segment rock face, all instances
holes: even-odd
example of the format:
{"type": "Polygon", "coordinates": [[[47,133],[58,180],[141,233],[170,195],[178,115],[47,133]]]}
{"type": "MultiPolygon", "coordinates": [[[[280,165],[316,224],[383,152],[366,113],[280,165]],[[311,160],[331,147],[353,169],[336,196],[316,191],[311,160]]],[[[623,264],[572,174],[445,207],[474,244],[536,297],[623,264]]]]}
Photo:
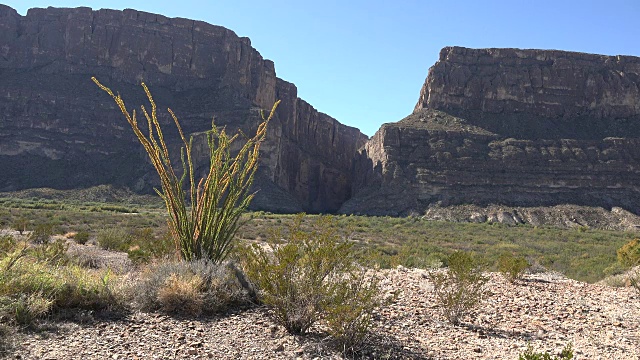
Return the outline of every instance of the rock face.
{"type": "MultiPolygon", "coordinates": [[[[24,17],[11,8],[0,4],[0,170],[0,192],[32,187],[72,188],[106,184],[124,185],[140,191],[148,191],[158,185],[154,171],[128,125],[111,99],[91,82],[90,77],[95,76],[106,85],[120,92],[130,108],[147,103],[139,83],[144,80],[150,88],[158,105],[160,121],[165,125],[167,139],[178,139],[168,115],[163,109],[170,107],[175,111],[187,133],[196,134],[210,128],[212,118],[232,132],[238,127],[247,133],[254,131],[260,119],[259,109],[269,109],[278,98],[282,101],[263,148],[262,161],[256,185],[260,190],[253,207],[273,211],[335,212],[351,194],[351,172],[354,155],[367,139],[357,129],[345,126],[298,98],[296,86],[276,77],[274,63],[265,59],[252,47],[249,39],[239,37],[230,30],[202,22],[135,11],[93,10],[89,8],[62,9],[58,8],[30,9],[24,17]]],[[[201,143],[196,149],[196,158],[206,159],[206,147],[201,143]]],[[[169,140],[177,154],[180,143],[169,140]]]]}
{"type": "Polygon", "coordinates": [[[505,49],[472,49],[449,47],[442,50],[439,61],[431,68],[413,114],[398,122],[384,125],[363,148],[355,165],[354,196],[342,207],[341,212],[384,215],[421,214],[431,207],[463,204],[521,206],[549,206],[568,204],[623,208],[640,214],[640,58],[627,56],[606,56],[557,51],[505,49]]]}

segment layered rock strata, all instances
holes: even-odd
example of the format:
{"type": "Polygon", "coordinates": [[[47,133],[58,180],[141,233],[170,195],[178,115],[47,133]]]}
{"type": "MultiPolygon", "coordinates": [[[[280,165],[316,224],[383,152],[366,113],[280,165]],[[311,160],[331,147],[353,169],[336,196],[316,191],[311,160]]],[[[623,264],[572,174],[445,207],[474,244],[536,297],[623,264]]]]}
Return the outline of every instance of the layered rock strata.
{"type": "Polygon", "coordinates": [[[506,49],[472,49],[449,47],[442,50],[439,61],[431,68],[413,114],[398,122],[383,125],[362,150],[355,167],[354,196],[342,207],[341,212],[385,215],[422,214],[430,207],[464,204],[522,206],[552,206],[562,204],[588,205],[607,208],[618,207],[640,214],[640,58],[627,56],[607,56],[558,51],[506,49]]]}
{"type": "MultiPolygon", "coordinates": [[[[298,97],[295,85],[277,78],[273,62],[265,59],[252,47],[249,38],[239,37],[230,30],[198,21],[174,18],[132,10],[93,10],[89,8],[62,9],[58,8],[30,9],[25,17],[20,15],[13,9],[0,4],[0,170],[0,191],[34,187],[72,188],[106,184],[124,185],[140,191],[149,191],[158,184],[154,172],[140,146],[113,101],[90,81],[90,77],[95,76],[106,85],[120,92],[131,108],[146,103],[139,81],[148,83],[159,107],[160,120],[165,126],[171,147],[177,150],[180,144],[164,108],[171,107],[181,120],[186,133],[197,134],[210,128],[212,118],[230,131],[240,128],[248,134],[255,129],[260,119],[259,109],[269,109],[277,99],[282,100],[262,150],[262,162],[256,186],[259,191],[253,207],[275,211],[303,211],[316,212],[335,211],[350,196],[352,160],[357,150],[367,140],[365,135],[318,111],[298,97]]],[[[206,161],[206,148],[201,143],[196,150],[196,158],[206,161]]]]}

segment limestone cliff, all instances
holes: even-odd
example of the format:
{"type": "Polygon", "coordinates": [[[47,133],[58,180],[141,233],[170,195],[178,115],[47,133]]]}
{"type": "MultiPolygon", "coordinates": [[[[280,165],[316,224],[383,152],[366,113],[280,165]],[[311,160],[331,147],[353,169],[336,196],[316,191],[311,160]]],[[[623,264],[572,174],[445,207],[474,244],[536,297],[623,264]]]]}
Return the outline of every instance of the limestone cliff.
{"type": "Polygon", "coordinates": [[[385,124],[364,147],[355,167],[354,196],[340,211],[380,215],[422,213],[434,206],[461,204],[523,206],[549,206],[568,204],[623,208],[640,214],[640,58],[625,56],[606,56],[557,51],[505,49],[469,49],[454,47],[442,49],[439,60],[430,70],[414,113],[396,123],[385,124]]]}
{"type": "MultiPolygon", "coordinates": [[[[335,211],[350,196],[352,157],[367,138],[356,129],[345,126],[298,98],[296,86],[276,77],[274,63],[265,59],[252,47],[249,39],[240,37],[230,30],[198,21],[167,17],[128,9],[123,11],[61,8],[30,9],[24,17],[8,6],[0,5],[0,170],[0,191],[32,187],[72,188],[104,184],[125,185],[141,191],[148,191],[157,184],[153,171],[123,118],[110,99],[91,82],[90,77],[95,76],[106,85],[119,92],[131,107],[146,103],[138,82],[144,81],[148,84],[160,109],[171,107],[181,120],[186,132],[196,134],[208,128],[214,116],[217,124],[250,132],[258,125],[260,109],[269,109],[278,98],[282,101],[264,146],[257,186],[260,191],[253,205],[258,208],[275,211],[335,211]]],[[[169,130],[172,124],[165,111],[159,111],[163,122],[169,130]]],[[[204,149],[201,145],[196,157],[203,159],[204,149]]],[[[177,139],[170,130],[167,139],[177,139]]],[[[170,144],[177,149],[179,142],[170,144]]]]}

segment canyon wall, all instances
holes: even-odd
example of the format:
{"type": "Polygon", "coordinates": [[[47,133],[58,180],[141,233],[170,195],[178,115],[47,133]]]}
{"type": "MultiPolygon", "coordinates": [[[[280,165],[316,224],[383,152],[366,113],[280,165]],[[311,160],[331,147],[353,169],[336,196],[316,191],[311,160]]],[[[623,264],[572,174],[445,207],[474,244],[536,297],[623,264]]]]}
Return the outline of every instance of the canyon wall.
{"type": "MultiPolygon", "coordinates": [[[[91,76],[95,76],[104,84],[120,93],[131,109],[148,103],[139,84],[142,80],[148,85],[159,108],[158,114],[174,153],[179,153],[180,143],[165,108],[170,107],[175,111],[187,133],[196,135],[210,128],[212,119],[229,131],[240,129],[249,134],[257,128],[261,109],[269,110],[277,99],[282,101],[269,128],[267,140],[262,149],[262,161],[256,184],[257,195],[253,208],[280,211],[333,212],[351,196],[351,172],[354,155],[367,139],[359,130],[341,124],[298,97],[296,86],[276,77],[274,62],[265,59],[252,47],[249,38],[238,37],[232,30],[198,21],[167,17],[128,9],[123,11],[61,8],[30,9],[25,17],[9,7],[0,4],[0,170],[0,192],[35,187],[68,189],[103,184],[125,186],[146,193],[159,185],[154,171],[128,125],[111,99],[91,82],[91,76]]],[[[206,147],[201,143],[194,146],[200,169],[206,169],[206,147]]]]}
{"type": "Polygon", "coordinates": [[[362,150],[355,166],[354,195],[342,208],[341,212],[386,215],[422,214],[431,207],[465,204],[519,206],[552,206],[562,204],[588,205],[608,208],[619,207],[640,214],[640,58],[627,56],[608,56],[558,51],[506,49],[472,49],[449,47],[442,50],[438,62],[431,67],[413,114],[398,122],[383,125],[362,150]]]}

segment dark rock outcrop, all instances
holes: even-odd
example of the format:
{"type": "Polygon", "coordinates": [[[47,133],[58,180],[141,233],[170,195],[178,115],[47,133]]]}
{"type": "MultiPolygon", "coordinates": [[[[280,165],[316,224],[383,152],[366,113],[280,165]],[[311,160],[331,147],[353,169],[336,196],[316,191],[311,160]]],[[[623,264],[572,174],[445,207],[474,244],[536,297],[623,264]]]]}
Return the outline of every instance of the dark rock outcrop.
{"type": "Polygon", "coordinates": [[[606,56],[557,51],[505,49],[470,49],[453,47],[443,49],[439,60],[430,70],[414,113],[397,123],[385,124],[364,147],[355,166],[354,195],[342,208],[341,212],[383,215],[421,214],[431,207],[463,204],[521,206],[552,206],[562,204],[590,205],[607,208],[618,207],[640,214],[640,58],[627,56],[606,56]]]}
{"type": "MultiPolygon", "coordinates": [[[[269,109],[278,98],[282,101],[263,148],[262,162],[256,186],[260,191],[254,203],[255,208],[276,211],[334,212],[351,194],[351,171],[354,154],[367,138],[356,129],[345,126],[298,98],[296,86],[276,77],[274,63],[265,59],[252,47],[249,39],[240,37],[230,30],[202,22],[135,11],[93,10],[89,8],[62,9],[58,8],[30,9],[24,17],[8,6],[0,5],[0,170],[0,191],[34,187],[72,188],[106,184],[124,185],[140,191],[149,191],[157,184],[154,172],[124,119],[109,97],[91,82],[90,77],[95,76],[106,85],[120,92],[130,108],[147,102],[138,82],[144,81],[148,84],[160,109],[171,107],[179,117],[187,133],[196,134],[209,128],[213,117],[230,131],[239,128],[249,134],[260,120],[259,109],[269,109]]],[[[166,125],[168,139],[178,140],[167,113],[159,109],[160,120],[166,125]]],[[[197,145],[196,158],[206,159],[206,148],[197,145]]],[[[177,150],[180,142],[172,141],[170,145],[177,150]]]]}

